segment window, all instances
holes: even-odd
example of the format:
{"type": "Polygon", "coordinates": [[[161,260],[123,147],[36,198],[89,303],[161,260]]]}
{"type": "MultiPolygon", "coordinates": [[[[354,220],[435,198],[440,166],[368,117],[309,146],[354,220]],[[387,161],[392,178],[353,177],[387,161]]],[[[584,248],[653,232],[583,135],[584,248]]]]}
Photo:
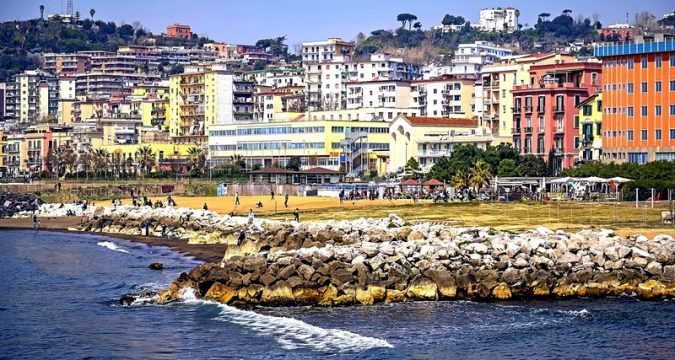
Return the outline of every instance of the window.
{"type": "Polygon", "coordinates": [[[634,134],[633,130],[628,130],[627,133],[627,140],[629,141],[633,141],[634,139],[634,134]]]}
{"type": "Polygon", "coordinates": [[[627,92],[630,94],[634,93],[634,84],[632,83],[628,83],[627,86],[627,92]]]}
{"type": "Polygon", "coordinates": [[[627,64],[627,69],[633,69],[634,67],[634,63],[633,59],[628,59],[627,64]]]}
{"type": "Polygon", "coordinates": [[[669,136],[670,140],[675,140],[675,129],[670,129],[669,132],[670,133],[669,136]]]}
{"type": "Polygon", "coordinates": [[[575,148],[579,148],[579,138],[580,137],[576,136],[574,138],[574,146],[575,148]]]}
{"type": "Polygon", "coordinates": [[[628,153],[628,161],[631,163],[643,164],[647,162],[647,153],[628,153]]]}
{"type": "Polygon", "coordinates": [[[575,106],[577,106],[580,102],[580,97],[579,95],[575,95],[575,106]]]}
{"type": "Polygon", "coordinates": [[[646,130],[641,130],[641,139],[642,141],[646,141],[648,136],[648,131],[646,130]]]}
{"type": "Polygon", "coordinates": [[[661,116],[662,114],[662,109],[661,105],[656,105],[655,108],[655,116],[661,116]]]}
{"type": "Polygon", "coordinates": [[[647,106],[641,106],[641,115],[642,117],[646,117],[648,115],[648,111],[647,106]]]}
{"type": "Polygon", "coordinates": [[[602,100],[598,100],[600,101],[597,101],[597,107],[596,111],[599,112],[603,111],[602,110],[602,100]]]}
{"type": "Polygon", "coordinates": [[[583,108],[583,116],[591,116],[592,114],[592,106],[590,105],[584,105],[583,108]]]}
{"type": "Polygon", "coordinates": [[[662,85],[661,81],[657,81],[656,83],[655,81],[655,91],[657,92],[661,92],[662,90],[662,85]]]}
{"type": "Polygon", "coordinates": [[[675,67],[675,55],[671,55],[670,58],[670,67],[675,67]]]}
{"type": "Polygon", "coordinates": [[[575,129],[579,128],[579,116],[577,115],[575,115],[574,120],[574,127],[575,129]]]}
{"type": "Polygon", "coordinates": [[[662,66],[662,60],[660,56],[656,56],[658,57],[655,57],[655,67],[657,68],[661,68],[662,66]]]}
{"type": "Polygon", "coordinates": [[[599,136],[601,136],[602,132],[601,125],[603,124],[599,123],[597,124],[596,125],[596,134],[599,136]]]}
{"type": "Polygon", "coordinates": [[[656,129],[655,132],[655,140],[661,140],[662,138],[662,130],[660,129],[656,129]]]}
{"type": "Polygon", "coordinates": [[[634,116],[634,108],[632,107],[627,107],[627,116],[632,117],[634,116]]]}
{"type": "Polygon", "coordinates": [[[670,83],[670,91],[675,91],[675,80],[671,80],[669,83],[670,83]]]}
{"type": "Polygon", "coordinates": [[[648,66],[648,60],[646,57],[641,59],[641,67],[642,69],[646,69],[648,66]]]}
{"type": "Polygon", "coordinates": [[[671,103],[670,108],[670,114],[671,116],[675,116],[675,105],[672,105],[671,103]]]}
{"type": "Polygon", "coordinates": [[[641,91],[642,93],[646,93],[648,90],[648,83],[646,82],[642,82],[641,85],[641,91]]]}

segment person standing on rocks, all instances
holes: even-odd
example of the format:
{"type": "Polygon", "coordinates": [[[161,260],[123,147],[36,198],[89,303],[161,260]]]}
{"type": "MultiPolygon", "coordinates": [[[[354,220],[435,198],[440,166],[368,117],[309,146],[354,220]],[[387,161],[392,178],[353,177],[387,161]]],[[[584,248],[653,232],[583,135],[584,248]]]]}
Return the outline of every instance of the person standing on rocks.
{"type": "Polygon", "coordinates": [[[244,230],[242,230],[239,235],[237,243],[237,246],[241,246],[241,245],[245,239],[245,234],[244,230]]]}
{"type": "Polygon", "coordinates": [[[207,203],[204,203],[203,210],[208,211],[208,208],[207,203]]]}
{"type": "Polygon", "coordinates": [[[235,206],[240,205],[240,201],[238,192],[236,192],[235,195],[235,204],[234,204],[235,206]]]}
{"type": "Polygon", "coordinates": [[[288,193],[286,193],[284,199],[284,204],[285,208],[288,208],[288,203],[289,197],[288,193]]]}
{"type": "Polygon", "coordinates": [[[300,209],[296,208],[293,213],[294,217],[294,221],[299,222],[299,210],[300,209]]]}
{"type": "Polygon", "coordinates": [[[148,219],[145,223],[145,235],[146,237],[149,236],[150,221],[148,219]]]}

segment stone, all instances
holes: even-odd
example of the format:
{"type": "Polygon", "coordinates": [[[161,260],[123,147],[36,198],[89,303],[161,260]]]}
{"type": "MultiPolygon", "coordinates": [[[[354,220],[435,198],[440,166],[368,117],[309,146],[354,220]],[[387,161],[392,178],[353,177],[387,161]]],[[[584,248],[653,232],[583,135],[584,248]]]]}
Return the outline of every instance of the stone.
{"type": "Polygon", "coordinates": [[[437,291],[438,287],[434,282],[427,278],[422,277],[415,280],[411,281],[407,289],[406,294],[409,298],[417,300],[437,300],[437,291]]]}
{"type": "Polygon", "coordinates": [[[237,294],[233,289],[218,282],[217,282],[212,285],[204,296],[204,298],[210,300],[214,300],[226,304],[230,303],[237,294]]]}
{"type": "Polygon", "coordinates": [[[407,240],[409,241],[413,241],[422,240],[425,238],[424,234],[420,231],[416,230],[412,230],[408,236],[407,235],[407,240]]]}
{"type": "Polygon", "coordinates": [[[675,265],[668,265],[663,267],[663,276],[664,280],[668,281],[675,282],[675,265]]]}
{"type": "Polygon", "coordinates": [[[395,251],[394,247],[390,244],[388,243],[384,243],[379,246],[379,250],[380,254],[383,254],[389,256],[394,255],[395,251]]]}
{"type": "Polygon", "coordinates": [[[503,283],[501,283],[492,289],[492,296],[498,299],[503,300],[508,299],[512,297],[512,294],[510,289],[507,284],[503,283]]]}
{"type": "Polygon", "coordinates": [[[262,284],[266,287],[271,285],[276,279],[275,277],[268,273],[266,273],[259,277],[259,279],[261,284],[262,284]]]}
{"type": "Polygon", "coordinates": [[[363,305],[372,305],[374,302],[374,298],[371,293],[367,290],[364,290],[358,289],[357,288],[355,298],[356,296],[356,301],[363,305]]]}
{"type": "Polygon", "coordinates": [[[523,258],[518,258],[514,261],[513,265],[514,267],[519,268],[524,268],[529,266],[530,265],[528,261],[523,258]]]}
{"type": "Polygon", "coordinates": [[[386,261],[385,257],[381,254],[377,254],[377,255],[367,261],[370,267],[374,270],[381,268],[381,267],[386,261]]]}
{"type": "Polygon", "coordinates": [[[297,272],[303,279],[308,281],[311,280],[312,276],[314,273],[314,269],[310,266],[306,264],[304,264],[299,267],[298,266],[297,272]]]}
{"type": "Polygon", "coordinates": [[[648,260],[644,258],[640,257],[635,257],[633,258],[632,259],[632,263],[637,267],[643,268],[648,265],[648,260]]]}
{"type": "Polygon", "coordinates": [[[648,273],[652,275],[661,275],[663,270],[662,271],[662,266],[659,262],[652,261],[646,266],[645,271],[648,273]]]}
{"type": "Polygon", "coordinates": [[[484,254],[488,253],[488,249],[486,245],[479,243],[472,243],[465,246],[465,251],[472,252],[480,254],[484,254]]]}
{"type": "Polygon", "coordinates": [[[162,270],[163,268],[163,264],[161,263],[151,263],[149,266],[150,269],[155,270],[162,270]]]}
{"type": "Polygon", "coordinates": [[[432,280],[437,286],[438,292],[441,298],[446,299],[450,299],[456,297],[457,291],[457,287],[454,278],[450,272],[442,270],[428,270],[423,274],[432,280]]]}
{"type": "Polygon", "coordinates": [[[579,256],[570,252],[567,252],[558,258],[558,262],[561,263],[572,263],[570,264],[578,263],[580,260],[579,256]]]}
{"type": "Polygon", "coordinates": [[[283,281],[279,281],[270,287],[263,288],[261,296],[261,302],[272,305],[291,305],[295,300],[292,289],[287,283],[283,281]]]}
{"type": "Polygon", "coordinates": [[[405,302],[407,299],[404,292],[402,291],[391,289],[387,289],[386,292],[385,299],[385,303],[400,302],[405,302]]]}
{"type": "Polygon", "coordinates": [[[541,235],[546,236],[555,234],[552,230],[546,227],[542,226],[537,226],[535,229],[535,231],[541,235]]]}
{"type": "Polygon", "coordinates": [[[330,274],[330,280],[332,284],[339,287],[340,286],[346,283],[350,283],[353,279],[353,272],[346,269],[339,269],[337,270],[336,270],[330,274]]]}

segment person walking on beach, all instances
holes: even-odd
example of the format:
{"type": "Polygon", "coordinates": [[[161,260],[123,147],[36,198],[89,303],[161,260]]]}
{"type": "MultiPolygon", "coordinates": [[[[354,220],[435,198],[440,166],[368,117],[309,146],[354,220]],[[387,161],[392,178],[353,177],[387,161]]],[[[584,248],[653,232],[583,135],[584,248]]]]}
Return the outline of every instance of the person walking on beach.
{"type": "Polygon", "coordinates": [[[203,210],[208,211],[208,208],[207,203],[204,203],[203,210]]]}
{"type": "Polygon", "coordinates": [[[275,195],[274,190],[271,190],[271,200],[274,200],[275,199],[275,195]]]}
{"type": "Polygon", "coordinates": [[[145,222],[145,235],[146,237],[149,236],[150,221],[149,220],[145,222]]]}
{"type": "Polygon", "coordinates": [[[288,208],[288,203],[289,197],[288,193],[286,193],[284,199],[284,204],[285,208],[288,208]]]}
{"type": "Polygon", "coordinates": [[[236,192],[235,195],[235,206],[240,205],[240,201],[238,192],[236,192]]]}
{"type": "Polygon", "coordinates": [[[300,209],[296,208],[293,213],[294,217],[294,221],[299,222],[299,210],[300,209]]]}

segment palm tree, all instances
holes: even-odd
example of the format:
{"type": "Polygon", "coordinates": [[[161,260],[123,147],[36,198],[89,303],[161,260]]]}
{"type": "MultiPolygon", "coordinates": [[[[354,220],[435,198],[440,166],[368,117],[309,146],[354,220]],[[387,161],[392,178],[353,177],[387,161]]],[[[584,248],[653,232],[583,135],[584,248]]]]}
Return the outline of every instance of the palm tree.
{"type": "Polygon", "coordinates": [[[453,176],[452,181],[453,188],[460,189],[468,187],[469,183],[469,177],[467,173],[461,170],[460,170],[453,176]]]}
{"type": "Polygon", "coordinates": [[[148,175],[155,164],[155,154],[150,146],[146,145],[139,148],[135,153],[139,168],[144,171],[145,175],[148,175]]]}
{"type": "Polygon", "coordinates": [[[422,26],[421,22],[415,22],[413,26],[413,28],[414,28],[418,31],[420,31],[422,26]]]}
{"type": "Polygon", "coordinates": [[[93,9],[90,9],[89,13],[92,19],[92,21],[93,21],[95,13],[96,13],[95,9],[91,8],[93,9]]]}
{"type": "Polygon", "coordinates": [[[107,175],[108,167],[110,163],[111,155],[107,149],[100,148],[94,150],[93,157],[94,166],[96,170],[100,175],[101,170],[105,171],[107,179],[107,175]]]}
{"type": "Polygon", "coordinates": [[[196,146],[192,146],[194,147],[189,148],[187,152],[188,158],[188,166],[190,167],[190,171],[192,172],[196,171],[203,175],[206,162],[206,158],[202,148],[196,146]]]}
{"type": "Polygon", "coordinates": [[[40,12],[40,16],[41,20],[44,20],[44,13],[45,7],[44,5],[40,5],[39,8],[40,12]]]}
{"type": "Polygon", "coordinates": [[[573,11],[569,9],[565,9],[563,12],[564,15],[569,16],[570,16],[570,15],[572,12],[573,11]]]}
{"type": "Polygon", "coordinates": [[[231,169],[234,169],[239,170],[246,167],[246,163],[243,157],[239,154],[235,154],[231,155],[229,160],[229,164],[228,164],[231,169]]]}
{"type": "Polygon", "coordinates": [[[75,16],[75,20],[76,24],[79,24],[80,16],[80,12],[78,11],[76,11],[75,16]]]}
{"type": "Polygon", "coordinates": [[[48,161],[51,165],[52,174],[56,177],[60,176],[62,167],[65,165],[66,151],[65,147],[58,147],[50,151],[48,158],[48,161]]]}
{"type": "Polygon", "coordinates": [[[520,12],[517,8],[514,13],[514,14],[516,18],[516,24],[519,24],[518,28],[519,29],[523,26],[521,25],[520,25],[518,21],[520,14],[520,12]]]}
{"type": "Polygon", "coordinates": [[[484,186],[489,185],[492,175],[491,169],[488,163],[481,159],[481,160],[476,161],[473,168],[470,171],[469,177],[471,186],[478,190],[484,186]]]}

